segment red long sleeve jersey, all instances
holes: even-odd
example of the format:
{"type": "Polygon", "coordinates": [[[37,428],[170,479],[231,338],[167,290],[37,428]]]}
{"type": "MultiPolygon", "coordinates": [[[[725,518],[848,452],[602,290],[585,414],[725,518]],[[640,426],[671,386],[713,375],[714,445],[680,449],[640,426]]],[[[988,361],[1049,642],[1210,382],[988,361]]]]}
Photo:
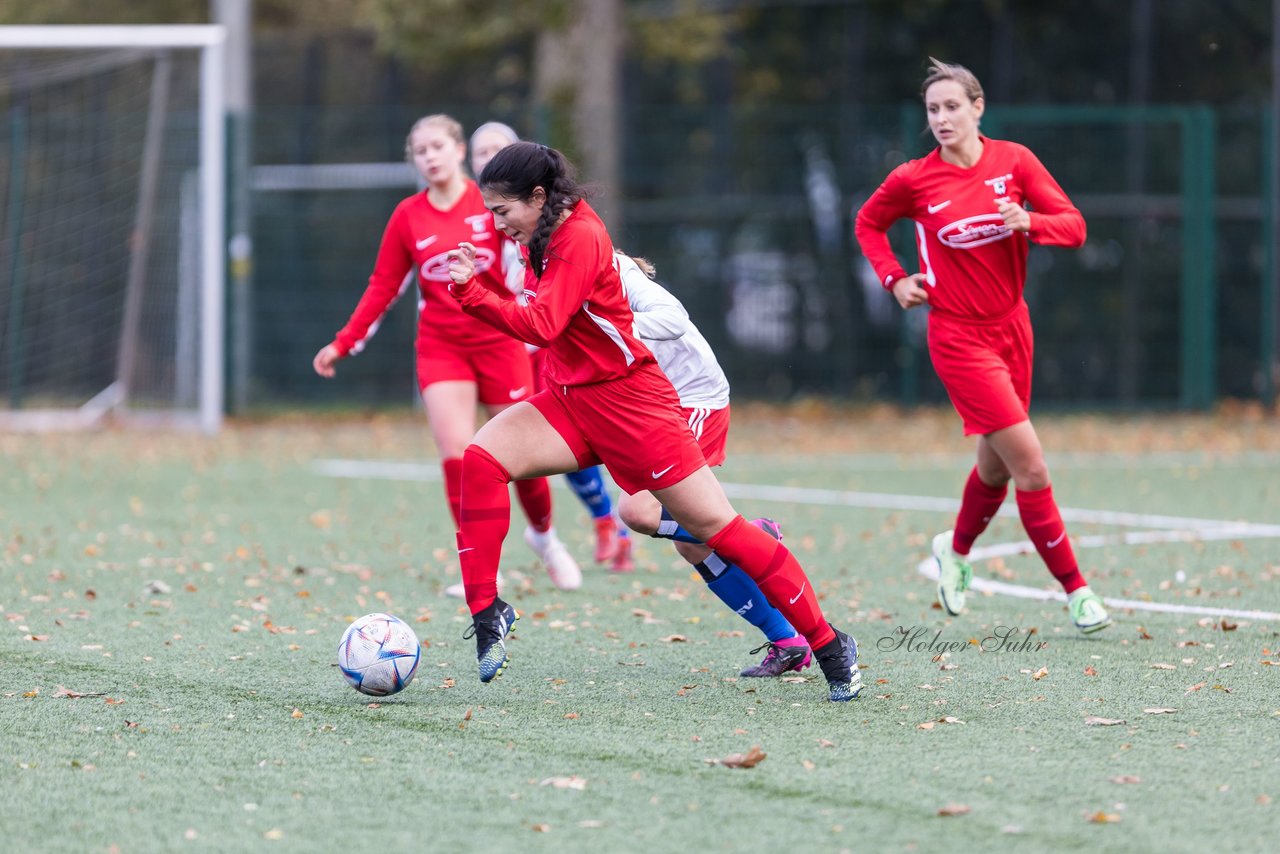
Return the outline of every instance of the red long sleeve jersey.
{"type": "Polygon", "coordinates": [[[426,191],[405,199],[396,207],[387,224],[368,286],[346,325],[336,334],[334,342],[342,355],[360,352],[400,293],[408,271],[416,267],[420,292],[417,346],[419,353],[428,349],[431,340],[445,340],[458,345],[483,347],[506,338],[500,331],[465,314],[450,295],[447,252],[464,240],[475,244],[477,278],[485,288],[508,296],[501,271],[502,243],[509,239],[499,233],[475,183],[468,179],[466,189],[452,209],[442,210],[433,205],[426,191]]]}
{"type": "Polygon", "coordinates": [[[970,320],[1002,317],[1021,302],[1025,279],[1028,239],[1039,244],[1078,247],[1086,240],[1085,220],[1047,170],[1029,149],[1019,144],[982,137],[983,153],[974,167],[964,168],[942,161],[939,148],[924,157],[896,167],[857,213],[854,235],[885,288],[907,275],[891,248],[886,231],[899,218],[914,220],[921,267],[931,309],[970,320]],[[1006,226],[996,207],[1002,198],[1031,208],[1029,233],[1015,232],[1006,226]]]}
{"type": "Polygon", "coordinates": [[[567,386],[588,384],[627,376],[643,363],[655,361],[651,353],[633,332],[634,320],[614,257],[612,242],[599,216],[582,200],[552,234],[545,253],[544,271],[540,279],[528,270],[525,281],[525,300],[504,300],[488,289],[469,285],[453,289],[466,312],[523,341],[548,349],[544,372],[550,384],[567,386]]]}

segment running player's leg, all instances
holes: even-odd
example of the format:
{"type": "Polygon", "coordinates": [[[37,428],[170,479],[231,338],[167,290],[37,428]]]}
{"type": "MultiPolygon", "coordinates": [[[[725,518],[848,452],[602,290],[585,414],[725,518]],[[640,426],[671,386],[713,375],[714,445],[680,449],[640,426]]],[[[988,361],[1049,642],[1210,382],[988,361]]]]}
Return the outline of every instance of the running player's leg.
{"type": "Polygon", "coordinates": [[[459,557],[468,605],[473,617],[471,632],[476,636],[480,678],[486,683],[502,672],[508,660],[503,639],[519,615],[497,596],[496,579],[502,543],[510,525],[510,482],[515,479],[548,475],[576,469],[581,465],[566,440],[531,403],[520,403],[494,417],[479,432],[464,453],[460,529],[457,536],[459,557]]]}
{"type": "Polygon", "coordinates": [[[655,491],[655,495],[683,527],[727,560],[742,568],[759,586],[764,594],[805,638],[814,652],[828,682],[830,699],[837,701],[853,699],[861,689],[861,679],[857,664],[856,645],[851,637],[837,630],[826,621],[809,578],[795,558],[782,542],[746,522],[732,507],[710,469],[704,466],[675,484],[655,491]]]}
{"type": "MultiPolygon", "coordinates": [[[[697,571],[712,593],[730,609],[762,632],[768,642],[776,643],[796,638],[797,632],[780,612],[766,598],[755,581],[738,567],[724,559],[702,543],[675,542],[676,549],[697,571]]],[[[631,495],[624,493],[619,500],[619,511],[624,523],[633,530],[653,536],[660,518],[661,506],[649,491],[631,495]]]]}
{"type": "Polygon", "coordinates": [[[984,436],[984,441],[999,456],[1011,473],[1014,481],[1017,505],[1023,526],[1048,569],[1067,593],[1072,620],[1082,632],[1091,633],[1109,625],[1110,619],[1099,597],[1090,590],[1080,570],[1053,492],[1048,469],[1038,437],[1029,420],[984,436]]]}

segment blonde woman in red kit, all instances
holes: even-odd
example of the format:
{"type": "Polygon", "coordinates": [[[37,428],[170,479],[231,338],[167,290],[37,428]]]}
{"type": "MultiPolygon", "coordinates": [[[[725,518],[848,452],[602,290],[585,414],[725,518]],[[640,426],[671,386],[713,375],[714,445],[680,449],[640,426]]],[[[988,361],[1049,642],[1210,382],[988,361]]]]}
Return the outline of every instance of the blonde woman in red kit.
{"type": "Polygon", "coordinates": [[[939,146],[930,154],[897,167],[861,208],[854,223],[857,240],[881,281],[905,310],[929,305],[928,343],[931,360],[963,422],[965,435],[978,435],[977,462],[966,483],[954,530],[935,536],[931,547],[939,568],[938,601],[951,616],[962,612],[973,572],[967,554],[1002,504],[1012,479],[1021,521],[1042,559],[1065,591],[1072,623],[1085,635],[1104,629],[1112,622],[1100,597],[1090,589],[1081,574],[1055,499],[1041,445],[1029,418],[1033,340],[1028,308],[1023,298],[1028,242],[1073,248],[1083,245],[1086,234],[1085,220],[1040,161],[1024,145],[983,136],[978,126],[986,105],[980,83],[967,68],[934,60],[921,89],[929,126],[939,146]],[[915,223],[922,272],[908,275],[895,256],[887,238],[888,227],[903,217],[915,223]]]}

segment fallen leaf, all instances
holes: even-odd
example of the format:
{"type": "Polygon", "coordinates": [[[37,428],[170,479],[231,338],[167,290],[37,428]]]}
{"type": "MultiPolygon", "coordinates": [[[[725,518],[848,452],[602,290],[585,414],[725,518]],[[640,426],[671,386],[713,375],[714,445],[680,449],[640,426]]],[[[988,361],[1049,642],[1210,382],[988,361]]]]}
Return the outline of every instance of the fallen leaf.
{"type": "Polygon", "coordinates": [[[575,712],[570,712],[563,715],[564,719],[579,719],[579,714],[575,712]]]}
{"type": "Polygon", "coordinates": [[[918,724],[916,728],[922,730],[932,730],[936,725],[936,721],[929,721],[918,724]]]}
{"type": "Polygon", "coordinates": [[[1089,726],[1107,726],[1122,725],[1126,724],[1126,720],[1122,719],[1112,719],[1095,716],[1090,716],[1085,718],[1084,723],[1089,726]]]}
{"type": "Polygon", "coordinates": [[[574,775],[566,777],[550,777],[540,781],[540,786],[550,786],[554,788],[563,789],[584,790],[588,781],[584,778],[574,775]]]}
{"type": "Polygon", "coordinates": [[[818,743],[820,747],[825,748],[832,748],[836,746],[835,743],[826,739],[818,739],[818,743]]]}
{"type": "Polygon", "coordinates": [[[279,840],[283,838],[284,834],[283,830],[277,828],[275,829],[271,829],[263,833],[263,838],[271,840],[279,840]]]}
{"type": "Polygon", "coordinates": [[[1185,693],[1184,696],[1194,692],[1198,692],[1205,686],[1206,682],[1199,682],[1189,687],[1185,693]]]}
{"type": "Polygon", "coordinates": [[[119,705],[125,703],[125,701],[121,699],[115,699],[108,696],[104,702],[108,705],[119,705]]]}
{"type": "Polygon", "coordinates": [[[30,634],[25,636],[26,640],[37,642],[41,642],[49,640],[50,635],[42,635],[30,634]]]}
{"type": "Polygon", "coordinates": [[[1092,666],[1086,666],[1083,671],[1084,675],[1089,676],[1097,676],[1097,670],[1092,666]]]}
{"type": "Polygon", "coordinates": [[[473,712],[472,708],[468,708],[463,717],[463,721],[471,721],[473,712]]]}
{"type": "Polygon", "coordinates": [[[294,708],[290,716],[294,719],[302,719],[305,714],[298,709],[294,708]]]}
{"type": "Polygon", "coordinates": [[[70,690],[61,685],[58,685],[53,697],[65,697],[75,699],[75,698],[105,696],[105,692],[93,693],[83,693],[70,690]]]}
{"type": "Polygon", "coordinates": [[[1212,690],[1217,690],[1226,693],[1231,693],[1231,689],[1223,685],[1219,684],[1212,685],[1212,690]]]}
{"type": "Polygon", "coordinates": [[[1171,670],[1175,670],[1178,668],[1174,665],[1165,663],[1153,663],[1150,665],[1150,669],[1171,670]]]}
{"type": "Polygon", "coordinates": [[[807,771],[811,771],[815,769],[817,765],[810,760],[806,759],[802,761],[802,765],[807,771]]]}
{"type": "Polygon", "coordinates": [[[967,805],[955,803],[950,803],[936,811],[938,816],[947,817],[961,816],[967,814],[971,811],[971,807],[967,805]]]}
{"type": "Polygon", "coordinates": [[[1221,621],[1220,626],[1221,630],[1225,632],[1229,631],[1233,631],[1238,628],[1238,624],[1231,622],[1224,617],[1221,621]]]}
{"type": "Polygon", "coordinates": [[[709,764],[719,764],[731,768],[752,768],[765,759],[768,755],[761,751],[759,745],[751,747],[747,754],[732,754],[720,759],[709,759],[703,760],[709,764]]]}
{"type": "Polygon", "coordinates": [[[1043,666],[1033,673],[1032,676],[1033,680],[1038,681],[1043,678],[1049,674],[1047,667],[1043,666]]]}
{"type": "Polygon", "coordinates": [[[1087,820],[1092,823],[1119,823],[1121,820],[1121,815],[1114,813],[1108,813],[1100,810],[1088,816],[1087,820]]]}
{"type": "Polygon", "coordinates": [[[34,698],[38,696],[39,692],[38,688],[31,690],[22,694],[23,698],[34,698]]]}
{"type": "Polygon", "coordinates": [[[1110,777],[1109,780],[1116,784],[1137,784],[1141,783],[1141,777],[1134,775],[1120,775],[1110,777]]]}
{"type": "Polygon", "coordinates": [[[1173,708],[1145,708],[1143,713],[1153,715],[1162,715],[1175,713],[1177,710],[1173,708]]]}
{"type": "Polygon", "coordinates": [[[659,639],[661,642],[672,643],[680,643],[687,642],[687,637],[679,634],[674,634],[659,639]]]}
{"type": "Polygon", "coordinates": [[[534,832],[543,833],[550,832],[550,825],[543,823],[532,824],[531,828],[534,832]]]}

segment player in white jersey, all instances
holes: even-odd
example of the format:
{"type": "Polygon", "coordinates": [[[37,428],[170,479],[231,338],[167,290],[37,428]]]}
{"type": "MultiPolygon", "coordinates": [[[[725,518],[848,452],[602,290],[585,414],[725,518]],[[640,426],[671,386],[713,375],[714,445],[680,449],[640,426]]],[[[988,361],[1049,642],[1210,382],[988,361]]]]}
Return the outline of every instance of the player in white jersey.
{"type": "MultiPolygon", "coordinates": [[[[615,259],[634,318],[633,332],[648,347],[674,387],[694,435],[710,466],[723,463],[729,422],[730,385],[711,348],[692,321],[681,302],[653,279],[654,269],[646,260],[615,252],[615,259]]],[[[744,571],[720,558],[714,551],[682,530],[649,491],[622,495],[618,510],[625,524],[639,533],[673,540],[677,550],[698,572],[713,593],[735,612],[764,633],[767,656],[758,664],[743,670],[740,675],[749,677],[776,676],[808,666],[812,657],[809,646],[779,611],[770,604],[757,585],[744,571]]],[[[770,519],[756,519],[752,523],[781,540],[780,528],[770,519]]]]}

